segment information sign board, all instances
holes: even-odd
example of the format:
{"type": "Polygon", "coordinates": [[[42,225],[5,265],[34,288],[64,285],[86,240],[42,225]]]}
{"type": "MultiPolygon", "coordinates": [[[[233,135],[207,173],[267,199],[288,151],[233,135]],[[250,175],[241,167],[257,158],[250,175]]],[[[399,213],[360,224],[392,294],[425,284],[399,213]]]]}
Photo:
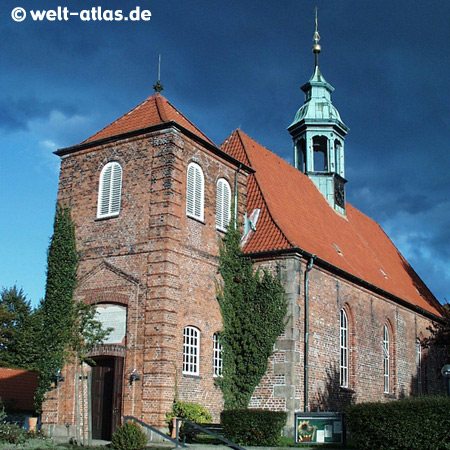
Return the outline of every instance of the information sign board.
{"type": "Polygon", "coordinates": [[[295,437],[297,443],[344,443],[344,437],[343,417],[342,413],[326,412],[309,412],[305,413],[296,413],[295,418],[295,437]]]}

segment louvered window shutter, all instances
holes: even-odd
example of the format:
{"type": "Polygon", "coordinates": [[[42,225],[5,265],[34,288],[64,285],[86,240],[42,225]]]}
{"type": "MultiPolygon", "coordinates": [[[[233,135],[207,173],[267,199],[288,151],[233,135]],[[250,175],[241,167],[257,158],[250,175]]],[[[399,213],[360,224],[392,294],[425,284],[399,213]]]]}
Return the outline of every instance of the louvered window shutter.
{"type": "Polygon", "coordinates": [[[200,167],[196,163],[192,163],[188,166],[187,179],[186,206],[187,215],[202,220],[204,215],[203,211],[204,201],[204,182],[203,173],[200,167]]]}
{"type": "Polygon", "coordinates": [[[218,229],[222,229],[223,227],[223,194],[223,180],[220,179],[217,184],[216,203],[216,228],[218,229]]]}
{"type": "Polygon", "coordinates": [[[231,210],[231,189],[227,181],[223,179],[219,179],[217,184],[216,211],[216,228],[222,231],[226,231],[230,221],[231,210]]]}
{"type": "Polygon", "coordinates": [[[110,214],[119,214],[120,210],[121,200],[122,176],[122,167],[117,163],[113,165],[112,176],[111,190],[110,201],[110,214]]]}
{"type": "Polygon", "coordinates": [[[122,169],[119,163],[115,162],[107,164],[103,169],[100,176],[100,181],[97,216],[100,218],[114,216],[118,215],[120,211],[122,182],[122,169]]]}

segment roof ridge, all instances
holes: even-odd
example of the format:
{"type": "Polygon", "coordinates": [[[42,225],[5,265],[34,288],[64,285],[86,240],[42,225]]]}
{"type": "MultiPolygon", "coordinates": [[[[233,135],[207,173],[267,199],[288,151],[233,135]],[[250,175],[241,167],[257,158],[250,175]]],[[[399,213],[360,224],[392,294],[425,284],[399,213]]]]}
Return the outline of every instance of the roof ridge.
{"type": "Polygon", "coordinates": [[[140,107],[146,104],[156,94],[153,95],[148,97],[143,101],[138,104],[130,110],[119,117],[105,126],[101,129],[81,142],[82,143],[88,142],[92,140],[94,137],[98,135],[107,128],[116,123],[124,117],[132,113],[140,107]]]}
{"type": "Polygon", "coordinates": [[[187,117],[180,111],[166,98],[162,96],[160,96],[164,98],[167,104],[171,107],[193,127],[208,141],[215,146],[217,145],[203,132],[187,117]]]}
{"type": "Polygon", "coordinates": [[[165,98],[157,92],[156,94],[154,94],[155,99],[155,103],[156,109],[160,118],[162,122],[166,122],[168,121],[164,108],[163,100],[161,99],[165,98]]]}

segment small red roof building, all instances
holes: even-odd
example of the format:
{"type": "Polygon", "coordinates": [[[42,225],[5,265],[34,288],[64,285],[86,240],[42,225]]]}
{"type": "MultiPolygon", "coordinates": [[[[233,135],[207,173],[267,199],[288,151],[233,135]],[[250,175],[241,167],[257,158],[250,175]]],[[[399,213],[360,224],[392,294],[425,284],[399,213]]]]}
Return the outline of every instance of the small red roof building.
{"type": "Polygon", "coordinates": [[[34,403],[34,395],[38,385],[38,372],[21,369],[0,368],[0,398],[8,410],[24,412],[32,412],[35,410],[34,403]]]}

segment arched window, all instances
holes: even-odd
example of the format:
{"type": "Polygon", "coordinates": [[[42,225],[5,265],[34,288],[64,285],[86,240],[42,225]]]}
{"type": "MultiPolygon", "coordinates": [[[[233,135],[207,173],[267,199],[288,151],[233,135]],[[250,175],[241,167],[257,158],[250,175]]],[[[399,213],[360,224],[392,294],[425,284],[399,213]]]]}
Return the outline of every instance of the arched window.
{"type": "Polygon", "coordinates": [[[183,342],[183,374],[199,375],[199,368],[200,346],[200,330],[196,328],[191,326],[184,327],[183,342]]]}
{"type": "Polygon", "coordinates": [[[422,385],[422,346],[421,341],[418,337],[416,340],[417,366],[417,383],[418,395],[421,396],[423,392],[422,385]]]}
{"type": "Polygon", "coordinates": [[[383,328],[383,364],[384,386],[384,393],[389,393],[391,388],[390,383],[390,373],[391,369],[390,364],[390,335],[388,326],[385,324],[383,328]]]}
{"type": "Polygon", "coordinates": [[[335,172],[340,175],[341,173],[341,151],[342,147],[340,141],[336,140],[334,141],[335,165],[335,172]]]}
{"type": "Polygon", "coordinates": [[[216,206],[216,228],[221,231],[226,231],[230,221],[231,213],[231,189],[229,183],[224,179],[222,178],[217,181],[216,206]]]}
{"type": "Polygon", "coordinates": [[[324,136],[313,136],[313,161],[314,165],[313,170],[317,172],[328,172],[328,139],[324,136]]]}
{"type": "Polygon", "coordinates": [[[219,336],[216,332],[213,336],[213,376],[216,377],[221,377],[222,375],[223,368],[222,351],[222,346],[219,340],[219,336]]]}
{"type": "Polygon", "coordinates": [[[348,323],[348,318],[346,313],[344,309],[341,309],[340,314],[340,366],[339,381],[341,387],[348,387],[349,375],[349,346],[348,323]]]}
{"type": "Polygon", "coordinates": [[[306,173],[306,146],[305,141],[304,139],[300,139],[297,143],[297,148],[296,146],[297,152],[297,169],[304,173],[306,173]]]}
{"type": "Polygon", "coordinates": [[[203,221],[204,219],[204,176],[201,167],[195,163],[191,163],[188,165],[187,176],[186,201],[186,211],[187,215],[196,219],[203,221]]]}
{"type": "Polygon", "coordinates": [[[100,178],[98,200],[97,217],[101,218],[117,216],[120,212],[122,183],[122,166],[117,162],[110,162],[101,170],[100,178]]]}

